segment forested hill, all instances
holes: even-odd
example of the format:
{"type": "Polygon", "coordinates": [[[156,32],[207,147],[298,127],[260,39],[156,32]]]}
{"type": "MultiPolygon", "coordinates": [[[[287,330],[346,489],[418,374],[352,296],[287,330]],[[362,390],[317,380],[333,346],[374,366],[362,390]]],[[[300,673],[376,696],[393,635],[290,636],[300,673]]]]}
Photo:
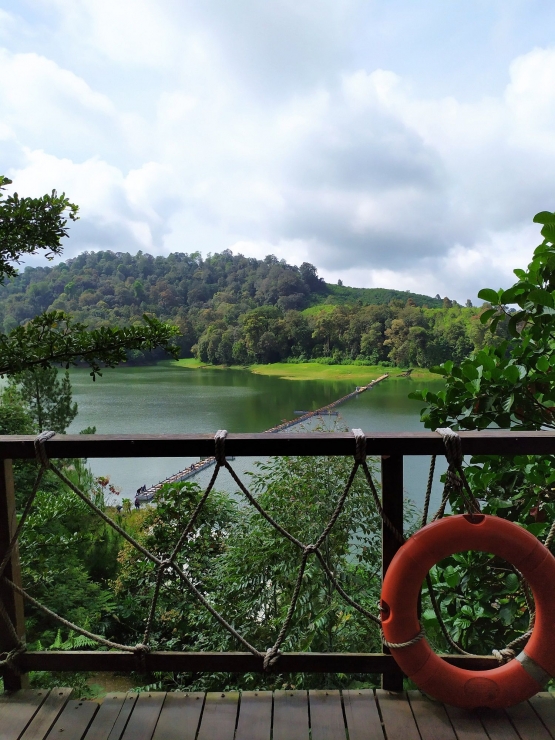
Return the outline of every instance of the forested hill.
{"type": "Polygon", "coordinates": [[[410,298],[419,306],[440,307],[442,299],[403,291],[377,288],[369,289],[326,284],[319,276],[314,265],[303,263],[299,268],[269,255],[263,260],[236,255],[227,250],[204,259],[199,253],[176,253],[163,258],[140,253],[135,255],[106,251],[85,253],[54,267],[27,268],[16,278],[0,288],[0,308],[5,330],[49,308],[62,308],[90,319],[131,319],[147,311],[166,318],[174,317],[185,307],[208,307],[215,298],[231,303],[243,302],[251,308],[266,305],[277,306],[283,310],[300,310],[320,303],[341,304],[384,305],[395,299],[405,302],[410,298]]]}
{"type": "Polygon", "coordinates": [[[134,255],[106,251],[85,253],[53,267],[27,268],[0,288],[0,328],[6,332],[45,310],[62,309],[92,327],[139,322],[145,312],[176,322],[184,334],[181,341],[185,356],[191,351],[204,361],[229,363],[269,362],[288,358],[373,361],[426,365],[469,351],[483,341],[483,333],[475,327],[477,309],[461,308],[447,299],[385,289],[364,289],[324,283],[313,264],[303,263],[299,268],[269,256],[262,260],[233,255],[229,250],[204,258],[198,253],[176,253],[163,258],[141,253],[134,255]]]}

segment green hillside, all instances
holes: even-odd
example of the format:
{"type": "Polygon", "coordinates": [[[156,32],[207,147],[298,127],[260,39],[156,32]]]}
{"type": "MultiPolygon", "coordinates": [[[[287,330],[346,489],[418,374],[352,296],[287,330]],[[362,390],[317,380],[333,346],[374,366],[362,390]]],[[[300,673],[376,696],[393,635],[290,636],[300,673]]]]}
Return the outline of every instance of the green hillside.
{"type": "MultiPolygon", "coordinates": [[[[298,267],[269,256],[262,260],[235,255],[228,251],[204,258],[198,253],[178,253],[163,257],[106,251],[85,253],[53,267],[28,268],[0,287],[0,328],[6,332],[44,311],[62,309],[92,327],[138,323],[145,312],[176,323],[183,334],[180,340],[184,357],[193,355],[203,362],[222,364],[241,364],[312,360],[329,363],[354,362],[373,364],[380,362],[426,366],[450,358],[460,358],[484,342],[484,331],[475,308],[458,306],[456,302],[407,292],[377,288],[354,288],[324,283],[312,264],[304,263],[298,267]]],[[[145,356],[134,355],[131,359],[143,361],[145,356]]]]}

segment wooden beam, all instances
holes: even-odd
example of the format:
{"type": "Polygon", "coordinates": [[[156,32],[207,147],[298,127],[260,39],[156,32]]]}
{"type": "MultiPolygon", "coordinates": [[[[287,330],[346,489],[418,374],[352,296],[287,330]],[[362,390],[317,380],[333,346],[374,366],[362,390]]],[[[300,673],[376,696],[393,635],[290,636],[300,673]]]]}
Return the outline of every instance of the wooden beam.
{"type": "MultiPolygon", "coordinates": [[[[0,460],[0,562],[2,562],[17,526],[12,460],[0,460]]],[[[25,628],[23,598],[7,586],[0,582],[0,598],[20,640],[25,641],[25,628]]],[[[18,546],[16,546],[3,574],[17,585],[21,586],[21,577],[18,546]]],[[[28,687],[28,681],[9,668],[4,668],[3,675],[5,689],[11,691],[28,687]]],[[[0,653],[6,653],[17,646],[0,615],[0,653]]]]}
{"type": "MultiPolygon", "coordinates": [[[[396,666],[391,655],[366,653],[283,653],[274,668],[273,673],[301,672],[314,673],[378,673],[391,672],[396,666]]],[[[24,670],[65,671],[113,671],[130,672],[136,670],[136,663],[133,654],[121,651],[28,651],[21,656],[20,663],[24,670]]],[[[153,652],[145,656],[147,671],[212,672],[263,672],[263,660],[247,652],[235,653],[153,652]]],[[[448,663],[473,670],[486,670],[498,666],[497,660],[492,656],[479,656],[441,655],[448,663]]]]}
{"type": "MultiPolygon", "coordinates": [[[[205,457],[214,454],[214,435],[202,434],[178,435],[57,435],[45,444],[47,453],[51,458],[100,457],[205,457]]],[[[354,441],[351,434],[339,433],[282,433],[229,434],[226,441],[226,451],[231,456],[286,456],[354,455],[354,441]]],[[[555,432],[547,431],[513,432],[504,430],[488,430],[477,432],[460,432],[464,455],[482,454],[503,455],[529,454],[536,455],[555,454],[555,432]]],[[[367,454],[371,456],[392,455],[427,455],[444,453],[443,439],[434,432],[402,433],[373,433],[367,435],[367,454]]],[[[32,459],[35,455],[32,436],[0,435],[0,458],[21,459],[32,459]]]]}
{"type": "MultiPolygon", "coordinates": [[[[398,533],[403,534],[403,455],[398,455],[383,456],[381,462],[382,498],[382,505],[384,513],[398,533]]],[[[382,577],[384,577],[393,558],[402,544],[384,520],[382,524],[382,577]]],[[[390,691],[403,691],[403,673],[394,662],[391,669],[382,674],[382,689],[390,691]]],[[[385,654],[389,654],[389,650],[384,644],[383,649],[385,654]]]]}

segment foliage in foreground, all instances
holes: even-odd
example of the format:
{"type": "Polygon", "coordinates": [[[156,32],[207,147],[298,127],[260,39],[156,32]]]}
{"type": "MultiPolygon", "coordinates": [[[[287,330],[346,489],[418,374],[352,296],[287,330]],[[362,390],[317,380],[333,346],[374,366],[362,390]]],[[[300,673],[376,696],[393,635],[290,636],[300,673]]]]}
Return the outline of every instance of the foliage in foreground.
{"type": "MultiPolygon", "coordinates": [[[[21,318],[7,333],[0,334],[0,376],[16,374],[34,368],[47,368],[56,364],[68,365],[83,362],[90,366],[93,379],[99,374],[101,365],[112,367],[126,360],[128,351],[149,351],[158,347],[176,358],[179,353],[173,339],[179,332],[177,327],[162,323],[154,317],[143,315],[143,323],[125,328],[106,326],[89,331],[83,323],[75,321],[65,311],[53,310],[21,318]]],[[[61,239],[68,236],[67,219],[77,220],[78,207],[63,194],[59,197],[55,191],[40,198],[22,198],[16,193],[5,198],[3,191],[12,181],[0,175],[0,285],[8,278],[15,279],[18,273],[15,265],[26,255],[35,255],[44,250],[49,260],[63,251],[61,239]]]]}
{"type": "MultiPolygon", "coordinates": [[[[263,651],[273,644],[288,610],[301,558],[299,550],[274,529],[250,504],[238,505],[233,497],[212,493],[179,560],[203,595],[250,642],[263,651]]],[[[330,518],[351,469],[351,461],[335,458],[277,458],[261,466],[252,479],[252,488],[260,504],[286,529],[307,544],[316,540],[330,518]]],[[[300,597],[282,650],[292,651],[369,651],[380,648],[380,636],[374,625],[340,599],[314,556],[306,569],[300,597]]],[[[344,510],[322,548],[325,560],[347,592],[373,612],[379,595],[381,527],[362,475],[358,474],[344,510]]],[[[176,650],[245,650],[205,610],[178,579],[165,579],[151,640],[153,645],[176,650]]],[[[142,513],[141,542],[158,554],[168,554],[203,493],[196,483],[166,485],[158,494],[156,506],[142,513]]],[[[119,622],[125,639],[137,641],[143,627],[156,577],[154,568],[125,543],[120,556],[120,570],[115,586],[119,622]]],[[[260,675],[226,676],[218,675],[159,676],[160,685],[185,688],[280,688],[284,686],[308,687],[350,684],[356,677],[260,675]]]]}
{"type": "MultiPolygon", "coordinates": [[[[507,321],[510,338],[495,347],[485,347],[459,364],[448,362],[433,370],[445,377],[445,389],[438,393],[426,391],[414,393],[411,397],[426,401],[421,417],[428,428],[450,426],[461,430],[495,427],[516,430],[555,429],[555,257],[555,213],[541,212],[533,220],[542,225],[543,242],[537,248],[526,270],[516,269],[517,282],[507,290],[484,289],[478,295],[492,305],[481,317],[494,333],[500,321],[507,321]]],[[[438,568],[433,573],[444,613],[456,636],[467,649],[481,651],[485,647],[499,647],[528,628],[526,604],[515,573],[505,562],[478,554],[461,554],[450,559],[442,573],[438,568]]],[[[522,455],[507,457],[473,456],[464,470],[474,494],[482,503],[482,510],[518,523],[539,537],[544,536],[555,517],[555,461],[553,456],[522,455]]],[[[450,504],[458,513],[463,507],[463,502],[453,496],[450,504]]],[[[433,614],[425,613],[431,627],[435,624],[433,614]]]]}

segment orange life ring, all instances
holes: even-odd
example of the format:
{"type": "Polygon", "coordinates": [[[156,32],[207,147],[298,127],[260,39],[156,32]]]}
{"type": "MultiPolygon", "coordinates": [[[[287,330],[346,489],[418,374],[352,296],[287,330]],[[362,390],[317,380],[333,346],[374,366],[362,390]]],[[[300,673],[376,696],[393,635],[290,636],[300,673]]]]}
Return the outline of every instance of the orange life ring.
{"type": "Polygon", "coordinates": [[[387,571],[382,588],[382,629],[387,642],[398,644],[408,642],[420,632],[417,609],[420,588],[430,568],[445,557],[466,550],[490,552],[512,563],[524,576],[531,588],[535,600],[536,614],[534,631],[522,653],[508,663],[494,669],[476,672],[451,665],[434,653],[425,638],[408,647],[390,649],[400,669],[423,691],[442,702],[464,708],[488,707],[499,708],[510,706],[526,700],[542,689],[549,678],[555,675],[555,558],[532,534],[514,523],[490,515],[457,515],[429,524],[412,536],[397,552],[387,571]]]}

